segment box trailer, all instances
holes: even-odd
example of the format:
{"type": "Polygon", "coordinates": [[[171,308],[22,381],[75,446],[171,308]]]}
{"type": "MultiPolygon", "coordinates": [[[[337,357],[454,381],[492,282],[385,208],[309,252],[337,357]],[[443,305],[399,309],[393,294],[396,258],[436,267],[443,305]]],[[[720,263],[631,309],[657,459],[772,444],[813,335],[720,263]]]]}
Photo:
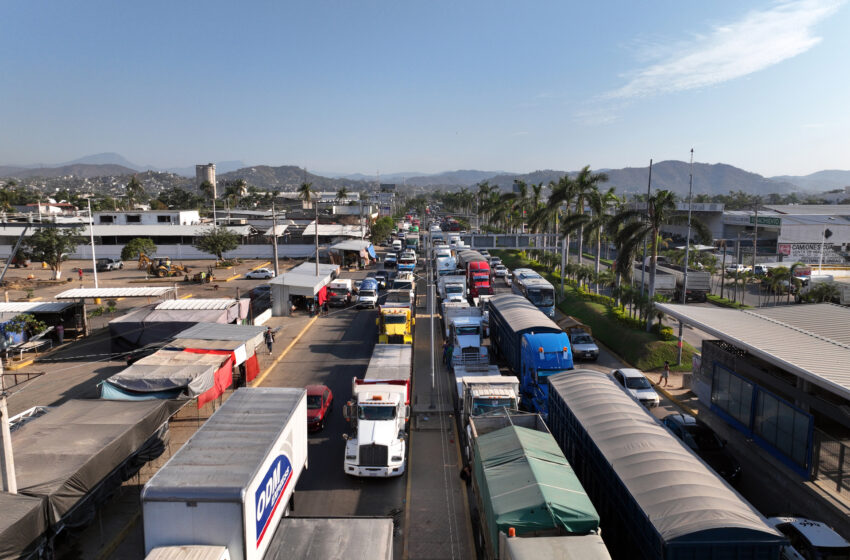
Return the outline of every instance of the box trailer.
{"type": "Polygon", "coordinates": [[[144,530],[145,552],[150,553],[154,548],[183,545],[225,546],[232,560],[262,560],[282,516],[286,515],[297,482],[307,463],[307,421],[306,390],[291,388],[239,388],[143,487],[141,495],[144,530]]]}
{"type": "Polygon", "coordinates": [[[302,518],[286,517],[281,523],[267,554],[267,559],[308,560],[345,560],[350,559],[393,560],[393,523],[391,518],[373,517],[302,518]]]}

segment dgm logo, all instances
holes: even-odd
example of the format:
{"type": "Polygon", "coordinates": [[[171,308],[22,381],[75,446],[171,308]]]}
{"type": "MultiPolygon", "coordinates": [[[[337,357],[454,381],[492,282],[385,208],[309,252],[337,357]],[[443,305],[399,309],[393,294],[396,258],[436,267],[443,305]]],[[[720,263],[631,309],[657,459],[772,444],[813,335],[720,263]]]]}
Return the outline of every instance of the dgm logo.
{"type": "Polygon", "coordinates": [[[255,494],[256,528],[257,540],[255,546],[259,547],[260,543],[279,504],[285,489],[291,481],[292,473],[291,463],[285,455],[279,455],[270,466],[255,494]]]}

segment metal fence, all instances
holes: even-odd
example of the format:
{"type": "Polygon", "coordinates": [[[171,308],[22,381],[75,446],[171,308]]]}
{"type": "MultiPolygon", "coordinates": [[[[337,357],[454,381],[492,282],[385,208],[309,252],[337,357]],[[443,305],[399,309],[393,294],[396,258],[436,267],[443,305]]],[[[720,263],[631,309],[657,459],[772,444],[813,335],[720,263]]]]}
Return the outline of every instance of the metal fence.
{"type": "Polygon", "coordinates": [[[815,430],[814,470],[813,477],[828,491],[836,493],[846,499],[850,499],[850,442],[842,441],[816,428],[815,430]]]}

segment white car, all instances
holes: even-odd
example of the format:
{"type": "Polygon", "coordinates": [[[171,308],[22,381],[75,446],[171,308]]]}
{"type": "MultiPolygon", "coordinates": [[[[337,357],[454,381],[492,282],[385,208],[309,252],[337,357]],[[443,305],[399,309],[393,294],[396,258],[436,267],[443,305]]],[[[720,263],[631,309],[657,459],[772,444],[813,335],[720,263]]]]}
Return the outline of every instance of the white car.
{"type": "Polygon", "coordinates": [[[512,274],[510,270],[507,270],[505,275],[504,278],[505,284],[509,287],[513,286],[512,285],[512,274]]]}
{"type": "Polygon", "coordinates": [[[270,279],[275,277],[274,271],[267,268],[259,268],[246,274],[246,278],[251,279],[270,279]]]}
{"type": "Polygon", "coordinates": [[[622,386],[635,398],[648,408],[655,408],[661,403],[658,395],[642,372],[633,368],[621,368],[611,372],[612,377],[622,386]]]}
{"type": "Polygon", "coordinates": [[[751,271],[752,269],[751,267],[743,264],[732,264],[726,266],[726,273],[729,274],[743,273],[751,271]]]}
{"type": "Polygon", "coordinates": [[[773,526],[790,540],[790,544],[782,548],[781,557],[785,560],[833,559],[850,559],[850,543],[824,523],[803,518],[787,517],[768,518],[768,523],[773,526]]]}
{"type": "Polygon", "coordinates": [[[506,277],[508,271],[507,267],[503,264],[497,264],[493,269],[493,276],[502,278],[506,277]]]}

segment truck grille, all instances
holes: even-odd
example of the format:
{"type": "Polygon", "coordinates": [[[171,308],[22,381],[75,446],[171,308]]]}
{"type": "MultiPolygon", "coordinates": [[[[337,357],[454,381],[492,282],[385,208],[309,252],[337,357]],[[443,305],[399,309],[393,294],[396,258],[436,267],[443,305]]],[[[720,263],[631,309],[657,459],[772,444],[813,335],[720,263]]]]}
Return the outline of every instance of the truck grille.
{"type": "Polygon", "coordinates": [[[402,335],[389,335],[388,338],[388,343],[393,344],[404,344],[404,336],[402,335]]]}
{"type": "Polygon", "coordinates": [[[365,445],[360,447],[360,455],[359,466],[369,467],[372,466],[387,466],[388,462],[388,447],[384,445],[365,445]]]}
{"type": "Polygon", "coordinates": [[[479,348],[475,347],[466,347],[462,349],[462,357],[467,360],[472,359],[477,359],[479,352],[479,348]]]}

